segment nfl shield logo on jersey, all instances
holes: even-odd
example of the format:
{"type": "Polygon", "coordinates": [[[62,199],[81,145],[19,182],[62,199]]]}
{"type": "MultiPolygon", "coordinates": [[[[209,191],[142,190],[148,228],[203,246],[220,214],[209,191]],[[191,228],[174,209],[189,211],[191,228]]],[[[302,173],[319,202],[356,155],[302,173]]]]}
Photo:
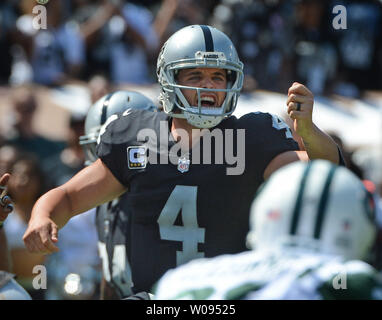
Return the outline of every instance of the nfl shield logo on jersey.
{"type": "Polygon", "coordinates": [[[146,147],[140,146],[132,146],[127,148],[127,152],[128,168],[131,169],[141,169],[146,168],[147,161],[146,152],[146,147]]]}
{"type": "Polygon", "coordinates": [[[185,157],[181,157],[183,158],[179,158],[178,163],[178,167],[177,167],[180,172],[183,173],[188,171],[189,169],[190,164],[190,160],[185,157]]]}

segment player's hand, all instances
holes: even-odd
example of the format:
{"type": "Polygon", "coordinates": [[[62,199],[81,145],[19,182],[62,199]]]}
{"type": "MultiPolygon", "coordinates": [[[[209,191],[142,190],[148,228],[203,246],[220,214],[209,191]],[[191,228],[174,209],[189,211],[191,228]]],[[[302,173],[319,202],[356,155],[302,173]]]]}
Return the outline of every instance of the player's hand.
{"type": "Polygon", "coordinates": [[[4,173],[0,178],[0,222],[2,222],[7,218],[8,214],[12,212],[13,208],[12,202],[11,198],[7,195],[7,184],[10,178],[10,174],[8,173],[4,173]]]}
{"type": "Polygon", "coordinates": [[[23,237],[23,240],[28,251],[32,253],[45,254],[50,254],[59,251],[58,247],[54,244],[58,242],[58,228],[54,221],[47,217],[32,217],[30,221],[27,229],[23,237]]]}
{"type": "Polygon", "coordinates": [[[313,106],[314,102],[314,97],[311,91],[306,87],[298,82],[294,82],[288,91],[288,96],[287,103],[288,109],[287,111],[290,117],[293,121],[294,129],[297,133],[299,135],[303,138],[310,134],[313,130],[314,126],[312,119],[313,106]]]}

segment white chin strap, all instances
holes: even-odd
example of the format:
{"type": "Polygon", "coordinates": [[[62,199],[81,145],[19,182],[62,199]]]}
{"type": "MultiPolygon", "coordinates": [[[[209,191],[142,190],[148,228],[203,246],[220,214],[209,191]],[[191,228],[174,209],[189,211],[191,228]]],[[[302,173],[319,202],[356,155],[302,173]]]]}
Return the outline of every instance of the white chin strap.
{"type": "Polygon", "coordinates": [[[184,115],[187,120],[188,123],[195,127],[200,128],[211,128],[216,126],[222,121],[224,117],[222,116],[208,116],[192,114],[184,111],[184,115]]]}

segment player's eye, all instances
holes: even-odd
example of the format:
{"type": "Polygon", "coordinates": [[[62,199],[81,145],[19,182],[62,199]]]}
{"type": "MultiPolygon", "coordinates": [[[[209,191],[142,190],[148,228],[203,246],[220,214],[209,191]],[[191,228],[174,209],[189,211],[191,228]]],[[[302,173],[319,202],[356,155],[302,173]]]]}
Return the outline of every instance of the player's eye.
{"type": "Polygon", "coordinates": [[[221,76],[217,76],[213,77],[214,82],[215,81],[218,81],[221,82],[226,80],[221,76]]]}
{"type": "Polygon", "coordinates": [[[190,76],[188,80],[193,81],[200,81],[201,77],[199,76],[191,76],[191,78],[190,76]]]}

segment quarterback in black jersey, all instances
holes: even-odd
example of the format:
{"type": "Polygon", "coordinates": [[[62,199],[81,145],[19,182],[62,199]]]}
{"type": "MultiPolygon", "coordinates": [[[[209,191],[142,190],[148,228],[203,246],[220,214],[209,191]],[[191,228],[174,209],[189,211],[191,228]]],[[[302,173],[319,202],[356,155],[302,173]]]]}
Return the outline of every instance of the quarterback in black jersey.
{"type": "MultiPolygon", "coordinates": [[[[288,128],[280,128],[273,125],[279,121],[275,116],[263,113],[250,113],[238,119],[232,116],[220,122],[215,128],[223,130],[233,129],[233,149],[239,149],[236,144],[238,129],[245,129],[245,171],[238,175],[227,175],[226,171],[230,166],[223,157],[223,164],[218,164],[212,158],[210,163],[193,164],[195,152],[190,152],[188,169],[184,172],[179,170],[178,164],[173,164],[170,159],[164,164],[159,163],[163,145],[153,146],[137,139],[140,129],[152,128],[159,141],[162,134],[168,136],[169,132],[160,132],[161,123],[164,128],[172,119],[164,113],[152,113],[142,110],[130,110],[125,115],[121,115],[109,124],[101,137],[98,147],[98,156],[122,185],[128,189],[127,206],[131,211],[129,216],[131,225],[129,238],[130,256],[134,288],[139,291],[148,290],[158,278],[167,270],[197,257],[210,257],[225,253],[237,253],[245,250],[245,237],[248,231],[248,216],[250,203],[259,185],[264,181],[263,174],[268,163],[279,153],[299,149],[288,128]],[[152,157],[158,159],[157,164],[150,164],[148,157],[142,156],[141,168],[135,168],[129,160],[142,149],[156,154],[152,157]]],[[[229,145],[223,135],[223,155],[229,145]]],[[[218,148],[215,142],[212,146],[211,154],[215,155],[218,148]]],[[[168,141],[168,151],[175,145],[175,141],[168,141]]],[[[200,146],[200,159],[203,159],[205,150],[200,146]]],[[[204,143],[203,136],[199,142],[204,143]]]]}
{"type": "Polygon", "coordinates": [[[294,129],[301,136],[306,151],[300,151],[286,124],[275,116],[262,113],[250,113],[238,119],[233,115],[243,83],[243,66],[230,39],[222,32],[210,26],[194,25],[179,30],[166,41],[158,57],[157,70],[158,80],[161,88],[160,101],[163,112],[154,113],[138,110],[132,110],[110,117],[102,128],[97,151],[99,159],[79,173],[64,185],[50,191],[39,199],[33,209],[31,219],[23,239],[29,251],[50,253],[57,251],[58,231],[71,217],[97,205],[112,200],[127,191],[130,225],[128,258],[131,263],[133,292],[150,290],[154,284],[165,271],[197,257],[210,257],[226,253],[237,253],[245,250],[244,241],[249,228],[249,206],[259,185],[280,167],[294,161],[322,158],[336,163],[340,163],[340,152],[333,140],[312,123],[313,95],[306,87],[296,82],[288,90],[287,108],[288,114],[294,121],[294,129]]]}

